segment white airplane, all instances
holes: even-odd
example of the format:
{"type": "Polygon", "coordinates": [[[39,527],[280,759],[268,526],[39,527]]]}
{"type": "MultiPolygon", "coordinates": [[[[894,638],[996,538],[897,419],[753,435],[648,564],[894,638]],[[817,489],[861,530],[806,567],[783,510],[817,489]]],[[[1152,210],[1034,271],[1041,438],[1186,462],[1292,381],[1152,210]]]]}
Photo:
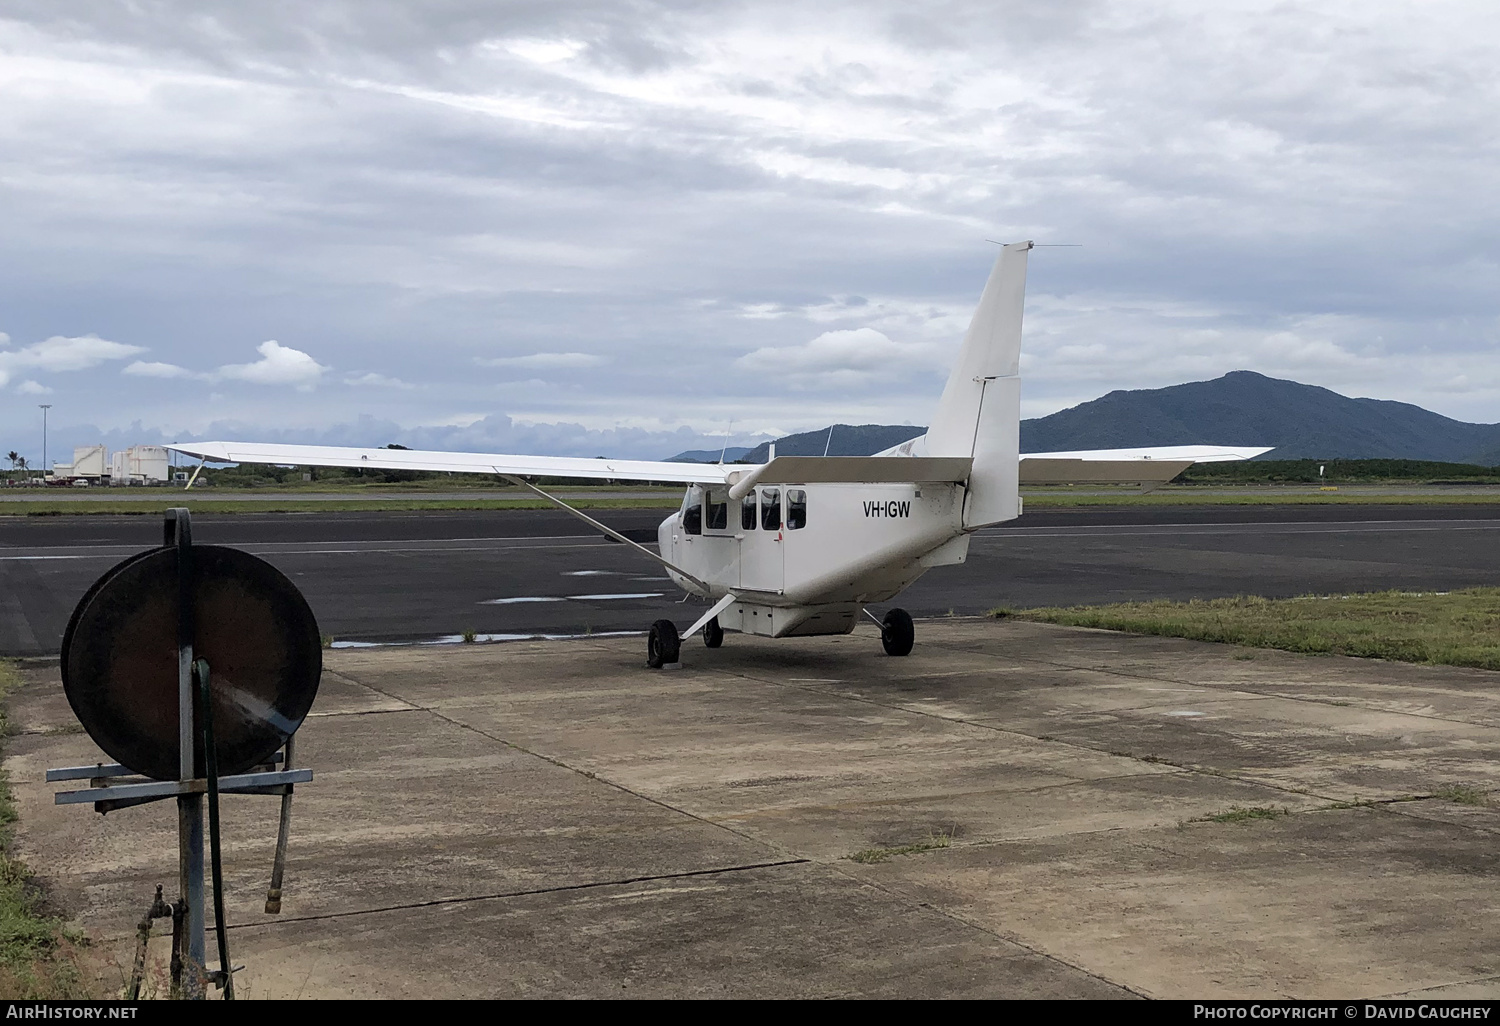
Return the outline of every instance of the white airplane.
{"type": "Polygon", "coordinates": [[[648,666],[678,663],[681,642],[702,630],[708,648],[720,647],[725,629],[774,638],[850,633],[863,614],[879,624],[886,653],[903,657],[913,648],[913,618],[899,607],[878,618],[865,607],[892,599],[932,567],[964,563],[972,533],[1021,515],[1020,483],[1138,483],[1147,490],[1170,480],[1193,463],[1249,459],[1268,448],[1195,446],[1023,454],[1019,453],[1020,349],[1025,278],[1031,241],[1006,245],[993,268],[927,433],[870,457],[777,456],[753,466],[224,442],[182,443],[168,447],[200,461],[459,472],[497,475],[531,490],[603,533],[664,564],[673,582],[711,605],[684,633],[669,619],[655,621],[648,635],[648,666]],[[538,476],[683,483],[688,486],[679,510],[659,525],[657,553],[628,539],[524,479],[538,476]]]}

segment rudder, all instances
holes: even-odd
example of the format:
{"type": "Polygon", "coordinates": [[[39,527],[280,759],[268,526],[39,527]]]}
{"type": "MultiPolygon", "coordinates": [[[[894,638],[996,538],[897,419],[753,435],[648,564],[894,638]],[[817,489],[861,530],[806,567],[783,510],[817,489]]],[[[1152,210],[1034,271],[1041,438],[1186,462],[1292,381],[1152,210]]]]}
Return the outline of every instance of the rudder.
{"type": "Polygon", "coordinates": [[[1028,253],[1034,244],[1029,241],[1005,245],[993,268],[924,441],[928,456],[970,456],[974,460],[962,522],[967,530],[1012,519],[1019,515],[1018,481],[1019,455],[1020,343],[1028,253]]]}

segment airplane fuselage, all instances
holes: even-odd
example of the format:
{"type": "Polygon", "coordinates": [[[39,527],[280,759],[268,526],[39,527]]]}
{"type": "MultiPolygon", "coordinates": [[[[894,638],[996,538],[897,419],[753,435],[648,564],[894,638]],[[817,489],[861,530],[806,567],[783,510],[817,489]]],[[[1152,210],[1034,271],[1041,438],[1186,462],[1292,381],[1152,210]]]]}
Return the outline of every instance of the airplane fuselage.
{"type": "Polygon", "coordinates": [[[891,599],[933,566],[964,562],[969,541],[962,524],[964,487],[954,484],[855,484],[827,482],[757,487],[740,501],[731,500],[726,487],[689,487],[680,509],[658,526],[660,554],[707,585],[707,589],[670,570],[671,578],[688,592],[713,601],[733,592],[737,600],[718,616],[723,628],[772,637],[849,633],[865,604],[891,599]]]}

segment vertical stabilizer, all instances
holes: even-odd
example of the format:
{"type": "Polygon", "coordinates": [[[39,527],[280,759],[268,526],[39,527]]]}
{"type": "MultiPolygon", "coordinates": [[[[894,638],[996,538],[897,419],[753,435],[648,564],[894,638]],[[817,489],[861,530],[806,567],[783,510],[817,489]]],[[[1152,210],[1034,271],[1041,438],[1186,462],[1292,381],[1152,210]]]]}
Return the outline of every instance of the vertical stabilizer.
{"type": "Polygon", "coordinates": [[[974,528],[1015,518],[1019,513],[1018,490],[1019,444],[1019,362],[1023,305],[1028,257],[1031,241],[1006,245],[993,268],[926,437],[926,453],[931,456],[966,456],[975,459],[964,510],[964,527],[974,528]]]}

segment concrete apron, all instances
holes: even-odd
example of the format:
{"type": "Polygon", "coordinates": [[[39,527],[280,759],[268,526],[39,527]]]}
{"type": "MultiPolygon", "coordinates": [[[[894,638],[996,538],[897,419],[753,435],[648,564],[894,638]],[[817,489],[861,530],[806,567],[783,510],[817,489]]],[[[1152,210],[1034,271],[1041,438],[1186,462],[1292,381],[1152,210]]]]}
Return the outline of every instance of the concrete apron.
{"type": "MultiPolygon", "coordinates": [[[[873,627],[850,637],[775,642],[730,635],[720,651],[689,642],[681,671],[646,671],[641,638],[330,652],[317,707],[300,735],[298,755],[318,776],[298,791],[282,916],[262,912],[275,835],[275,798],[226,798],[226,888],[239,993],[253,997],[663,996],[1212,997],[1500,996],[1498,810],[1431,797],[1450,784],[1500,789],[1500,674],[1289,654],[1021,623],[942,619],[918,623],[918,648],[905,660],[883,657],[873,627]],[[867,865],[849,860],[853,852],[946,843],[867,865]],[[1205,820],[1239,806],[1287,813],[1231,823],[1205,820]]],[[[17,849],[50,886],[53,901],[94,935],[102,980],[117,987],[129,970],[134,926],[157,884],[175,881],[175,822],[166,804],[98,816],[80,807],[53,807],[43,769],[100,757],[69,712],[53,669],[33,669],[10,705],[19,735],[8,740],[6,764],[21,812],[17,849]]],[[[164,976],[165,940],[153,943],[154,980],[164,976]]]]}

